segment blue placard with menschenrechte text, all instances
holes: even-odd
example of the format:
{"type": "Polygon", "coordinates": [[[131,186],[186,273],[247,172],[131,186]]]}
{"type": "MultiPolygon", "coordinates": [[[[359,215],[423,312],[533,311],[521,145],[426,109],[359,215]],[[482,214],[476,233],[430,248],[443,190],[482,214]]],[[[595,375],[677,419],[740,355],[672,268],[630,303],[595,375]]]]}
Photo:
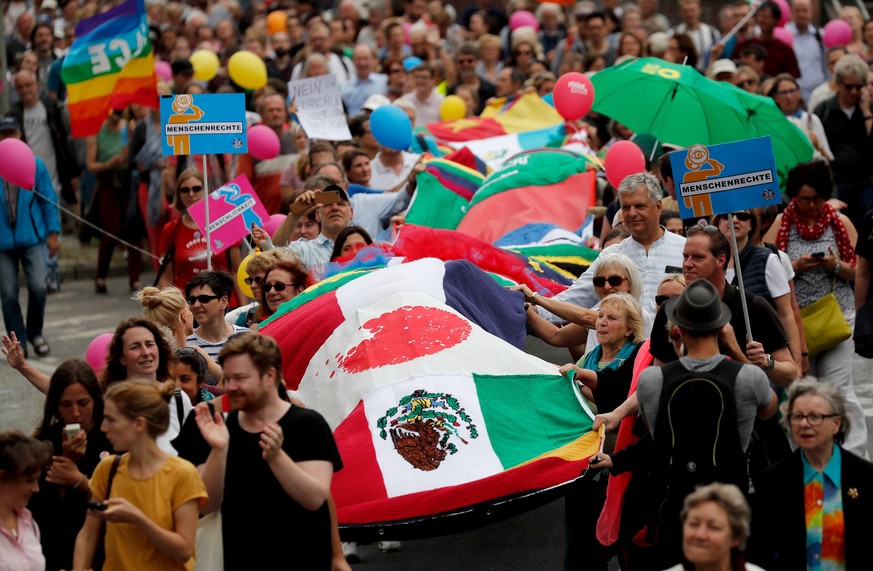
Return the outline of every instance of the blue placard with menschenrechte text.
{"type": "Polygon", "coordinates": [[[772,146],[769,136],[741,141],[706,146],[698,145],[670,153],[670,157],[680,215],[684,219],[695,219],[781,203],[781,196],[772,146]]]}
{"type": "Polygon", "coordinates": [[[231,94],[181,94],[162,97],[160,103],[162,142],[162,152],[163,156],[201,154],[239,154],[247,152],[245,97],[241,92],[231,94]]]}

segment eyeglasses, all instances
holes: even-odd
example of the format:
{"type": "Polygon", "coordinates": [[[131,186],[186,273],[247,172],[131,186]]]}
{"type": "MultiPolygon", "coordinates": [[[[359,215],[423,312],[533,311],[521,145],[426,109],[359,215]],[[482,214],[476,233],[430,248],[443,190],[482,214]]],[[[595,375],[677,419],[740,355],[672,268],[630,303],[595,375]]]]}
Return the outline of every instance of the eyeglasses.
{"type": "Polygon", "coordinates": [[[622,277],[617,275],[607,276],[597,276],[592,279],[593,285],[600,288],[604,287],[607,282],[613,287],[617,287],[621,285],[624,281],[628,279],[627,277],[622,277]]]}
{"type": "Polygon", "coordinates": [[[777,91],[776,94],[778,96],[786,96],[793,95],[799,93],[799,89],[793,88],[795,89],[789,89],[781,91],[777,91]]]}
{"type": "Polygon", "coordinates": [[[675,296],[661,295],[656,295],[654,299],[655,299],[656,306],[660,306],[672,297],[674,297],[675,296]]]}
{"type": "Polygon", "coordinates": [[[840,415],[834,414],[828,414],[824,415],[816,413],[812,413],[810,414],[793,414],[789,415],[789,421],[791,424],[798,425],[802,424],[804,419],[812,426],[817,426],[821,425],[824,419],[829,418],[837,417],[840,415]]]}
{"type": "MultiPolygon", "coordinates": [[[[748,212],[736,212],[732,214],[737,220],[743,222],[747,222],[751,220],[752,214],[748,212]]],[[[716,216],[716,220],[725,220],[728,216],[725,214],[716,216]]]]}
{"type": "Polygon", "coordinates": [[[251,286],[253,282],[254,283],[259,285],[263,279],[262,277],[246,277],[244,280],[245,284],[251,286]]]}
{"type": "Polygon", "coordinates": [[[291,288],[296,287],[296,283],[289,283],[277,282],[272,284],[267,282],[260,285],[264,292],[269,293],[273,288],[278,292],[282,292],[287,288],[291,288]]]}
{"type": "Polygon", "coordinates": [[[842,87],[849,91],[858,90],[862,89],[864,86],[864,84],[842,84],[842,87]]]}
{"type": "Polygon", "coordinates": [[[196,194],[203,191],[203,186],[195,186],[191,187],[179,187],[179,193],[184,194],[196,194]]]}
{"type": "Polygon", "coordinates": [[[188,305],[194,305],[196,301],[203,305],[204,305],[215,299],[219,299],[220,296],[216,295],[209,295],[201,294],[203,295],[192,296],[187,299],[188,305]]]}

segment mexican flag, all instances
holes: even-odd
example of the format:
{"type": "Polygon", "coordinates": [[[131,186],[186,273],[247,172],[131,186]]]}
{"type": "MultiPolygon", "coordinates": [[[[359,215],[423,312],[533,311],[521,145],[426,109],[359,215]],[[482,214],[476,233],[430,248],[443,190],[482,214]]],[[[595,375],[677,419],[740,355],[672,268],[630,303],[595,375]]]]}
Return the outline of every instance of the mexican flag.
{"type": "Polygon", "coordinates": [[[522,306],[516,292],[505,292],[509,298],[494,298],[499,287],[469,263],[425,259],[363,273],[292,307],[290,301],[261,331],[276,338],[282,347],[286,383],[296,388],[296,396],[323,415],[332,428],[346,467],[333,478],[332,490],[344,536],[352,540],[379,539],[381,531],[396,539],[430,536],[480,525],[551,499],[556,489],[583,474],[589,457],[599,449],[601,436],[591,433],[593,417],[571,379],[558,374],[557,367],[527,353],[486,329],[499,329],[501,305],[522,306]],[[470,271],[448,279],[446,267],[456,263],[470,271]],[[319,346],[306,360],[297,357],[315,345],[319,346]]]}

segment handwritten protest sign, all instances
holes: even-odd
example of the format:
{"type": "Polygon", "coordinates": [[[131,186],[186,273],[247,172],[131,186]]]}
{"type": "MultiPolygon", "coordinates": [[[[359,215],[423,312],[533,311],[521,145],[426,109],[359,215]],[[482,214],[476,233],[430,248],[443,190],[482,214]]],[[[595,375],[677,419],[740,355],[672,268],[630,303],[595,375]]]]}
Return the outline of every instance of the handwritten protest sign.
{"type": "Polygon", "coordinates": [[[208,195],[207,199],[201,200],[189,207],[188,211],[201,233],[206,234],[206,223],[205,200],[209,200],[209,235],[211,247],[214,253],[218,254],[248,235],[252,224],[262,227],[270,217],[245,175],[241,175],[208,195]]]}
{"type": "Polygon", "coordinates": [[[199,154],[238,154],[247,152],[245,101],[243,93],[232,94],[184,94],[162,97],[160,103],[161,121],[163,138],[162,145],[163,156],[199,154]]]}
{"type": "Polygon", "coordinates": [[[297,117],[305,132],[310,139],[333,141],[349,140],[352,138],[345,117],[339,88],[334,75],[325,75],[288,82],[289,95],[294,101],[298,109],[297,117]]]}
{"type": "Polygon", "coordinates": [[[672,152],[670,158],[677,190],[680,215],[683,219],[705,217],[731,212],[782,203],[772,146],[769,136],[746,140],[709,146],[694,145],[684,150],[672,152]]]}

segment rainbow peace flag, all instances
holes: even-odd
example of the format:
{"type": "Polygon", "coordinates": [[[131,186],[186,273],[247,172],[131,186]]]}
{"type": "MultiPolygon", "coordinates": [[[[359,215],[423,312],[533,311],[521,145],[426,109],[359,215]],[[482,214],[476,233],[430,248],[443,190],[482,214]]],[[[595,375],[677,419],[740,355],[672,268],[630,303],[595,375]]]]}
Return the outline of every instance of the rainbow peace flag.
{"type": "Polygon", "coordinates": [[[76,27],[76,40],[64,61],[61,74],[68,90],[68,103],[73,137],[82,137],[97,134],[110,109],[122,109],[132,102],[157,109],[158,103],[154,57],[143,0],[126,0],[117,6],[103,13],[82,21],[76,27]]]}

